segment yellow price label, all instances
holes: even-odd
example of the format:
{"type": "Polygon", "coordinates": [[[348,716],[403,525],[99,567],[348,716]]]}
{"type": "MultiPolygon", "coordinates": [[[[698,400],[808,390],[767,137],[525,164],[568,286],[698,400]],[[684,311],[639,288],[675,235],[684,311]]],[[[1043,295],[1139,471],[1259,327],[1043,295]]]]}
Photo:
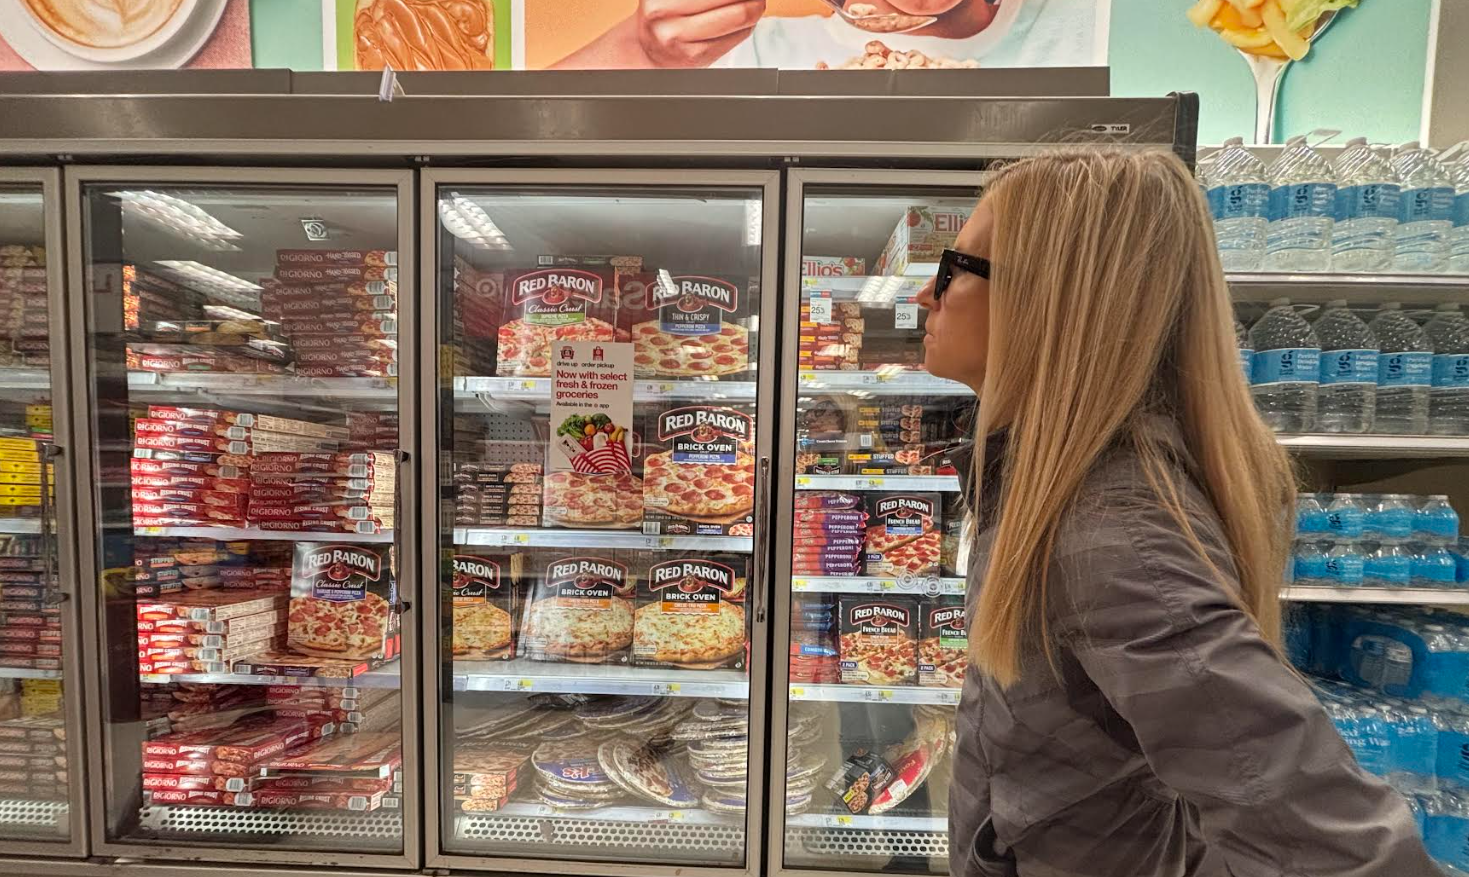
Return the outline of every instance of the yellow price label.
{"type": "Polygon", "coordinates": [[[790,689],[790,697],[798,699],[804,699],[806,695],[805,689],[803,687],[793,686],[790,689]]]}
{"type": "Polygon", "coordinates": [[[530,540],[529,534],[522,533],[516,534],[512,537],[512,542],[516,544],[529,544],[530,540]]]}
{"type": "Polygon", "coordinates": [[[674,392],[677,386],[672,382],[664,382],[657,385],[657,392],[665,394],[670,394],[674,392]]]}
{"type": "Polygon", "coordinates": [[[157,526],[147,526],[135,528],[136,535],[153,536],[162,536],[165,528],[157,526]]]}
{"type": "Polygon", "coordinates": [[[668,683],[667,689],[670,694],[675,694],[681,692],[681,684],[676,682],[668,683]]]}
{"type": "Polygon", "coordinates": [[[532,380],[521,380],[515,388],[522,391],[532,391],[537,389],[537,382],[532,380]]]}
{"type": "Polygon", "coordinates": [[[854,823],[854,822],[851,816],[837,816],[831,817],[829,825],[835,827],[851,827],[854,823]]]}
{"type": "Polygon", "coordinates": [[[895,590],[898,586],[897,580],[886,579],[878,581],[878,590],[885,592],[895,590]]]}
{"type": "Polygon", "coordinates": [[[796,480],[797,487],[803,487],[810,486],[812,482],[811,478],[807,476],[798,476],[796,480]]]}
{"type": "Polygon", "coordinates": [[[805,590],[809,587],[809,582],[805,579],[792,579],[792,590],[800,591],[805,590]]]}
{"type": "Polygon", "coordinates": [[[877,692],[878,699],[886,701],[891,700],[895,693],[891,690],[882,689],[877,692]]]}
{"type": "Polygon", "coordinates": [[[658,537],[657,543],[658,547],[667,548],[672,548],[675,544],[675,538],[671,536],[658,537]]]}

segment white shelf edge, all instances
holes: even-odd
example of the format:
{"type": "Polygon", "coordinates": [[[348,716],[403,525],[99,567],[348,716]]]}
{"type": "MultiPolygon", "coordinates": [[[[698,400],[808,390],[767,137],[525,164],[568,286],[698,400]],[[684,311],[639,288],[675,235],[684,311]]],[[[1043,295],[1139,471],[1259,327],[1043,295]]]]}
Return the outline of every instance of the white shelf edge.
{"type": "Polygon", "coordinates": [[[944,816],[927,817],[915,816],[853,815],[808,813],[786,817],[786,828],[813,828],[867,831],[920,831],[940,833],[948,833],[948,818],[944,816]]]}
{"type": "Polygon", "coordinates": [[[154,684],[164,684],[172,682],[222,685],[227,684],[315,687],[400,688],[399,665],[395,662],[353,677],[307,676],[272,676],[225,673],[159,674],[139,674],[139,682],[154,684]]]}
{"type": "MultiPolygon", "coordinates": [[[[634,381],[634,398],[640,400],[675,399],[711,399],[743,401],[756,399],[757,385],[756,381],[720,380],[703,380],[671,379],[639,379],[634,381]]],[[[453,388],[457,398],[472,398],[482,395],[511,400],[525,400],[550,403],[550,378],[509,378],[486,376],[461,376],[453,378],[453,388]]]]}
{"type": "Polygon", "coordinates": [[[382,543],[391,543],[395,539],[392,531],[369,535],[325,531],[321,532],[305,531],[276,531],[251,528],[202,527],[134,527],[134,535],[142,537],[175,537],[206,538],[221,541],[233,541],[256,540],[262,541],[382,543]]]}
{"type": "Polygon", "coordinates": [[[1469,437],[1367,434],[1359,435],[1325,434],[1302,434],[1298,435],[1279,435],[1277,439],[1280,445],[1295,452],[1315,456],[1365,457],[1376,458],[1424,458],[1469,456],[1469,437]]]}
{"type": "Polygon", "coordinates": [[[17,535],[39,534],[41,531],[40,518],[0,518],[0,534],[17,535]]]}
{"type": "Polygon", "coordinates": [[[918,476],[910,475],[878,476],[831,475],[797,475],[795,481],[797,490],[897,490],[940,492],[956,492],[960,489],[958,477],[943,475],[918,476]]]}
{"type": "Polygon", "coordinates": [[[514,661],[459,661],[452,664],[453,690],[474,692],[623,694],[630,695],[685,697],[748,697],[749,683],[743,670],[697,670],[588,664],[584,665],[539,662],[519,659],[514,661]]]}
{"type": "Polygon", "coordinates": [[[1319,273],[1299,272],[1235,272],[1226,274],[1226,282],[1232,286],[1294,286],[1317,287],[1325,286],[1378,287],[1421,287],[1427,289],[1460,288],[1469,289],[1469,275],[1421,273],[1381,273],[1359,274],[1324,272],[1319,273]]]}
{"type": "Polygon", "coordinates": [[[1365,603],[1419,605],[1460,605],[1469,606],[1469,589],[1391,588],[1359,587],[1361,588],[1306,586],[1287,586],[1281,590],[1281,600],[1297,602],[1365,603]]]}
{"type": "Polygon", "coordinates": [[[798,389],[805,393],[844,392],[868,392],[875,395],[913,394],[973,397],[973,391],[964,384],[931,376],[919,369],[904,369],[899,371],[859,370],[852,371],[836,370],[798,370],[798,389]]]}
{"type": "Polygon", "coordinates": [[[748,552],[752,550],[753,537],[729,536],[649,536],[635,530],[586,530],[562,529],[455,527],[452,531],[453,542],[457,545],[508,547],[624,548],[633,549],[699,550],[748,552]]]}
{"type": "Polygon", "coordinates": [[[794,701],[916,704],[957,705],[962,689],[912,686],[894,686],[888,687],[833,684],[808,684],[790,683],[789,688],[789,699],[794,701]]]}
{"type": "Polygon", "coordinates": [[[895,593],[900,595],[929,596],[933,594],[928,588],[928,580],[935,579],[940,595],[955,595],[964,594],[966,590],[966,579],[959,577],[915,577],[910,581],[892,578],[848,576],[792,576],[790,589],[794,592],[819,593],[895,593]]]}
{"type": "Polygon", "coordinates": [[[498,811],[471,814],[455,813],[456,822],[492,820],[498,817],[509,818],[540,818],[558,820],[602,822],[607,821],[664,824],[724,825],[743,823],[743,814],[737,813],[725,814],[712,812],[701,808],[680,808],[626,805],[611,806],[594,810],[559,810],[548,805],[531,802],[512,802],[498,811]]]}
{"type": "Polygon", "coordinates": [[[21,679],[63,679],[63,671],[59,669],[43,669],[0,666],[0,678],[21,679]]]}

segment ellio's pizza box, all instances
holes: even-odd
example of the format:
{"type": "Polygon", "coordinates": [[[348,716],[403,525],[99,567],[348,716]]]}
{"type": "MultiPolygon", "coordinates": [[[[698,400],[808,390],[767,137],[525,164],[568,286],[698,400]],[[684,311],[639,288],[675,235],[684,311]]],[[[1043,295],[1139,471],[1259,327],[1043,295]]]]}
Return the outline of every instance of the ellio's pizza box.
{"type": "Polygon", "coordinates": [[[865,575],[891,577],[936,576],[939,572],[942,549],[942,499],[939,493],[874,492],[866,494],[868,516],[864,548],[865,575]]]}
{"type": "Polygon", "coordinates": [[[875,265],[873,273],[880,275],[902,275],[917,263],[937,263],[944,249],[952,247],[960,230],[969,217],[970,208],[939,208],[927,205],[915,205],[907,208],[904,215],[898,222],[890,238],[875,265]]]}
{"type": "Polygon", "coordinates": [[[839,662],[841,683],[880,686],[899,686],[916,684],[917,679],[916,645],[918,624],[915,603],[909,598],[872,595],[839,597],[839,662]]]}
{"type": "Polygon", "coordinates": [[[753,535],[755,465],[753,454],[754,430],[753,406],[681,405],[648,415],[643,434],[643,533],[651,535],[753,535]]]}
{"type": "Polygon", "coordinates": [[[658,272],[649,275],[641,295],[624,296],[619,314],[619,327],[631,336],[634,346],[634,371],[640,377],[728,376],[748,371],[750,364],[749,333],[746,323],[750,308],[745,279],[733,276],[686,273],[658,272]]]}
{"type": "Polygon", "coordinates": [[[523,574],[524,554],[480,554],[466,548],[464,553],[456,553],[452,559],[452,651],[454,658],[466,660],[509,659],[515,657],[516,595],[523,574]]]}
{"type": "Polygon", "coordinates": [[[539,570],[539,578],[531,584],[522,623],[519,650],[524,657],[541,661],[622,664],[628,663],[633,630],[633,593],[632,552],[609,551],[580,554],[552,554],[539,570]]]}
{"type": "Polygon", "coordinates": [[[297,654],[340,661],[380,661],[397,655],[399,650],[396,583],[392,571],[391,548],[385,545],[365,545],[298,542],[293,566],[288,621],[288,650],[297,654]]]}
{"type": "Polygon", "coordinates": [[[747,651],[747,622],[745,602],[746,557],[724,553],[655,560],[640,578],[637,592],[632,651],[634,664],[649,666],[667,666],[697,669],[745,666],[747,651]]]}

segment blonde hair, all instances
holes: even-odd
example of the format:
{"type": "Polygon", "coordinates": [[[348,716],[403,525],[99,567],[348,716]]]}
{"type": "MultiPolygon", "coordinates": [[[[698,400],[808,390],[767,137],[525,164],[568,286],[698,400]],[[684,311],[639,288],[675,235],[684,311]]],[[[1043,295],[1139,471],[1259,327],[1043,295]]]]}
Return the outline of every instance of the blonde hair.
{"type": "Polygon", "coordinates": [[[1271,644],[1279,641],[1278,594],[1290,537],[1287,512],[1295,497],[1289,459],[1258,416],[1240,370],[1231,306],[1205,202],[1187,167],[1171,153],[1089,151],[1056,153],[1023,160],[998,172],[983,197],[995,213],[987,365],[976,429],[975,481],[980,494],[995,487],[984,483],[983,437],[1004,426],[1010,435],[999,471],[998,522],[971,631],[971,660],[1003,686],[1016,682],[1037,639],[1054,670],[1055,654],[1046,615],[1049,564],[1062,520],[1078,497],[1078,490],[1105,450],[1121,445],[1133,448],[1141,462],[1147,489],[1177,522],[1181,534],[1231,594],[1227,575],[1211,562],[1183,507],[1181,478],[1156,434],[1144,428],[1147,417],[1158,414],[1176,421],[1195,466],[1195,477],[1219,516],[1240,587],[1235,597],[1271,644]]]}

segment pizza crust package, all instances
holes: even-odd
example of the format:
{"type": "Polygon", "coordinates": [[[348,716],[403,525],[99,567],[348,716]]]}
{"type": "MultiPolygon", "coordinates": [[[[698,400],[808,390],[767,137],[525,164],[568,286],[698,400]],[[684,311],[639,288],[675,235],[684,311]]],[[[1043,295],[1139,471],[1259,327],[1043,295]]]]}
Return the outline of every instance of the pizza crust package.
{"type": "Polygon", "coordinates": [[[628,663],[633,634],[633,580],[626,557],[612,551],[603,554],[562,556],[549,560],[532,586],[522,626],[520,653],[531,660],[566,662],[622,664],[628,663]]]}
{"type": "Polygon", "coordinates": [[[513,658],[515,654],[515,588],[521,576],[523,555],[491,555],[455,554],[452,561],[452,600],[453,622],[452,651],[456,659],[476,660],[513,658]]]}
{"type": "Polygon", "coordinates": [[[709,669],[725,667],[743,668],[746,656],[747,626],[744,598],[746,580],[745,557],[721,554],[707,557],[686,557],[653,562],[638,587],[633,636],[633,661],[640,665],[709,669]]]}
{"type": "Polygon", "coordinates": [[[944,596],[922,603],[921,608],[918,653],[918,684],[922,686],[961,688],[968,663],[968,639],[965,602],[963,596],[944,596]]]}
{"type": "Polygon", "coordinates": [[[903,686],[915,684],[917,675],[916,644],[917,627],[916,606],[910,598],[863,595],[839,598],[839,662],[842,683],[881,686],[903,686]]]}
{"type": "Polygon", "coordinates": [[[384,545],[298,542],[293,567],[288,623],[288,651],[319,658],[382,661],[398,654],[397,594],[392,569],[391,549],[384,545]]]}
{"type": "Polygon", "coordinates": [[[561,341],[617,341],[618,298],[612,269],[565,266],[506,272],[504,282],[505,298],[504,319],[497,336],[497,374],[503,376],[549,376],[551,372],[551,344],[561,341]]]}
{"type": "Polygon", "coordinates": [[[643,533],[653,535],[753,535],[755,469],[753,456],[754,422],[750,410],[724,406],[688,405],[659,412],[651,418],[644,431],[643,492],[643,533]]]}
{"type": "Polygon", "coordinates": [[[940,494],[934,493],[884,493],[867,493],[868,516],[864,549],[866,575],[892,577],[936,576],[939,572],[942,542],[940,494]]]}

